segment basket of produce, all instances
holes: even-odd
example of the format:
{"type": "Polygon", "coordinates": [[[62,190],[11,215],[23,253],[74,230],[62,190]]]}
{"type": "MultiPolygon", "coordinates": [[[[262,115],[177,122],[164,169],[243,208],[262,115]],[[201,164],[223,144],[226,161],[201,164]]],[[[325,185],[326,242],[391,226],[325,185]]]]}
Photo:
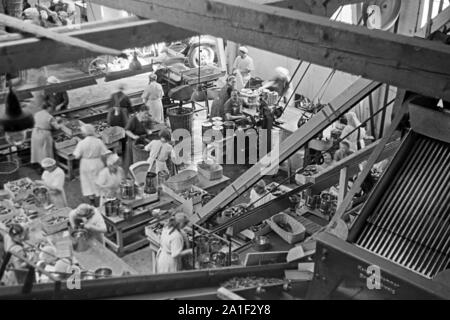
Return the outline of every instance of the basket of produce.
{"type": "Polygon", "coordinates": [[[190,170],[185,170],[178,173],[178,174],[167,179],[165,183],[168,187],[176,192],[182,192],[189,189],[198,182],[198,174],[196,171],[190,170]]]}
{"type": "Polygon", "coordinates": [[[272,217],[268,222],[272,230],[277,233],[280,237],[290,244],[296,243],[301,241],[304,239],[306,230],[302,223],[296,220],[292,217],[284,213],[280,213],[272,217]]]}
{"type": "Polygon", "coordinates": [[[121,127],[115,126],[113,127],[109,127],[104,129],[100,134],[101,138],[105,144],[111,144],[124,138],[125,136],[125,130],[121,127]]]}
{"type": "Polygon", "coordinates": [[[197,164],[197,169],[199,174],[200,174],[209,180],[217,180],[222,178],[223,174],[223,169],[221,165],[217,164],[209,164],[205,162],[202,161],[197,164]]]}
{"type": "Polygon", "coordinates": [[[69,217],[70,208],[62,208],[54,211],[41,218],[42,229],[49,235],[59,232],[68,228],[69,217]]]}
{"type": "Polygon", "coordinates": [[[58,151],[59,150],[76,145],[79,141],[79,139],[80,138],[76,137],[71,138],[65,135],[61,135],[54,139],[55,143],[55,147],[58,151]]]}
{"type": "Polygon", "coordinates": [[[19,178],[18,169],[19,171],[19,163],[16,161],[9,161],[5,162],[0,162],[0,188],[2,188],[9,182],[7,181],[15,180],[19,178]]]}
{"type": "Polygon", "coordinates": [[[180,193],[179,195],[186,200],[192,200],[192,202],[194,205],[202,202],[202,199],[205,194],[207,194],[207,192],[200,188],[194,185],[192,185],[191,188],[180,193]]]}
{"type": "Polygon", "coordinates": [[[34,184],[32,180],[28,178],[21,178],[21,179],[9,182],[4,185],[4,189],[8,192],[13,200],[18,201],[23,200],[29,197],[33,192],[34,184]]]}
{"type": "Polygon", "coordinates": [[[72,137],[81,134],[81,128],[83,124],[80,120],[75,120],[77,119],[73,120],[69,120],[65,121],[61,124],[61,129],[64,133],[70,137],[72,137]]]}
{"type": "Polygon", "coordinates": [[[17,212],[12,201],[8,200],[4,200],[0,202],[0,222],[10,219],[16,215],[18,213],[17,212]]]}
{"type": "Polygon", "coordinates": [[[1,222],[9,229],[13,224],[19,224],[23,226],[27,226],[31,221],[26,215],[22,214],[16,214],[11,217],[7,219],[5,219],[1,222]]]}

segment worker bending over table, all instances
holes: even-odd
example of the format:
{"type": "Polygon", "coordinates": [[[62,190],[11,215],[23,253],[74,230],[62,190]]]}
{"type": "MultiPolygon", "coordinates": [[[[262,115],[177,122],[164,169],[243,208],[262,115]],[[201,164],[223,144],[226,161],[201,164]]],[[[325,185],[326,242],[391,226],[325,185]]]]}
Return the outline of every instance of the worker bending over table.
{"type": "Polygon", "coordinates": [[[104,245],[104,238],[103,234],[107,232],[107,228],[104,220],[101,214],[98,209],[90,205],[86,204],[80,204],[76,209],[72,210],[69,214],[69,218],[70,226],[74,229],[85,229],[88,233],[89,238],[95,239],[104,245]]]}
{"type": "Polygon", "coordinates": [[[125,179],[125,173],[123,169],[120,165],[120,158],[116,153],[112,153],[107,156],[106,162],[106,167],[101,170],[96,180],[96,183],[99,188],[100,192],[100,207],[110,198],[117,198],[120,192],[120,185],[125,179]]]}
{"type": "Polygon", "coordinates": [[[145,146],[145,150],[149,152],[149,157],[147,161],[149,164],[149,170],[147,171],[157,174],[162,173],[171,174],[171,170],[169,168],[168,163],[171,159],[173,164],[175,159],[175,155],[174,150],[171,144],[171,132],[167,129],[162,129],[159,133],[159,140],[152,140],[149,144],[145,146]]]}

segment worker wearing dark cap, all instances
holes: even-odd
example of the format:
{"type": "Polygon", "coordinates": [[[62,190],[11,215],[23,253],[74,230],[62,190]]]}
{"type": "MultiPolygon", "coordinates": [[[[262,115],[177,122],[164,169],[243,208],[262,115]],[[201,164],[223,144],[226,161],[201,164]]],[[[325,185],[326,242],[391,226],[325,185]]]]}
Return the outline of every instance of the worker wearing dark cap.
{"type": "Polygon", "coordinates": [[[4,248],[5,252],[9,252],[13,254],[10,259],[3,277],[1,280],[6,285],[16,285],[23,284],[28,273],[27,264],[25,261],[19,258],[20,257],[28,258],[23,244],[28,238],[28,229],[19,224],[14,224],[10,226],[8,233],[4,235],[4,248]]]}

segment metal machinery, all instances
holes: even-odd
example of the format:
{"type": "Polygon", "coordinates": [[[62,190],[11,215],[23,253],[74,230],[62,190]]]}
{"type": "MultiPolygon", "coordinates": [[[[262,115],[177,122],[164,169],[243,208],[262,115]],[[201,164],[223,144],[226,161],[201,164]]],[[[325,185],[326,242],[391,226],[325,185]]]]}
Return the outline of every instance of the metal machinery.
{"type": "Polygon", "coordinates": [[[414,100],[409,106],[412,129],[404,139],[394,158],[371,194],[351,228],[347,242],[325,234],[321,235],[318,239],[315,261],[315,277],[309,293],[309,298],[320,299],[327,298],[334,299],[339,298],[413,299],[450,298],[450,284],[448,277],[450,262],[450,139],[450,113],[444,109],[434,109],[416,104],[414,100]],[[368,284],[378,276],[378,290],[368,284]],[[373,270],[379,270],[378,275],[373,270]]]}

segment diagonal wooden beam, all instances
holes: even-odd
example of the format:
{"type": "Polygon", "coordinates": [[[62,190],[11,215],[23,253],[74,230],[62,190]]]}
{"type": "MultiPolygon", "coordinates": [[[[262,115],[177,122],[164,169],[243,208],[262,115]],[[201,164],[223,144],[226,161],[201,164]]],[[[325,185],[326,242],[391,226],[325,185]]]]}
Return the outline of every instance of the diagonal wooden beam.
{"type": "Polygon", "coordinates": [[[23,33],[29,33],[34,35],[38,37],[41,37],[52,40],[58,43],[61,43],[72,47],[80,48],[89,51],[93,53],[101,54],[114,55],[119,55],[122,53],[120,51],[96,44],[90,43],[86,41],[71,37],[67,35],[56,33],[49,29],[30,23],[25,22],[17,18],[9,16],[4,14],[0,14],[0,24],[4,25],[7,27],[13,28],[23,33]]]}
{"type": "MultiPolygon", "coordinates": [[[[168,41],[172,41],[184,39],[194,35],[194,33],[177,27],[173,27],[164,23],[148,20],[143,20],[126,23],[86,29],[87,30],[77,30],[64,33],[72,37],[119,50],[135,47],[145,46],[156,43],[168,41]]],[[[96,56],[96,54],[84,49],[71,47],[47,39],[29,38],[14,41],[0,42],[0,73],[12,72],[18,70],[39,67],[47,65],[67,62],[89,57],[96,56]]]]}
{"type": "Polygon", "coordinates": [[[240,43],[244,43],[259,48],[361,76],[426,95],[443,98],[450,100],[450,47],[443,44],[428,41],[331,21],[326,18],[307,14],[291,10],[260,5],[243,0],[187,0],[183,1],[171,0],[93,0],[95,3],[139,14],[148,18],[154,18],[166,23],[203,34],[210,34],[240,43]]]}

